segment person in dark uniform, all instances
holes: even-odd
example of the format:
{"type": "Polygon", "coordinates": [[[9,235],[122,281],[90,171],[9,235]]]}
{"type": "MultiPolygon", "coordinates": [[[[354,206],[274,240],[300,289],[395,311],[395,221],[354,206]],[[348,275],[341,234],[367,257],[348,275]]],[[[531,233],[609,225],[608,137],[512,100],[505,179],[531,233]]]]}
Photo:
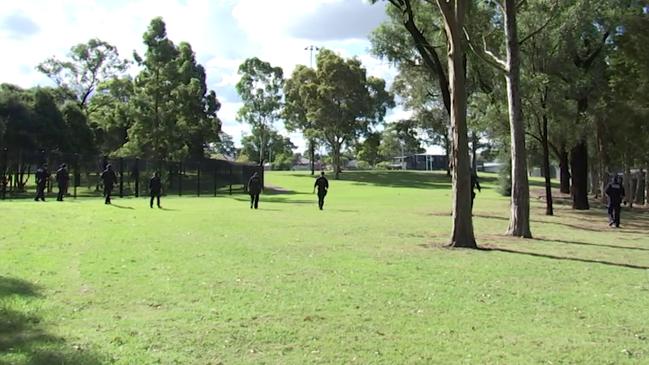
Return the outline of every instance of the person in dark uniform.
{"type": "Polygon", "coordinates": [[[615,176],[612,182],[607,185],[605,192],[608,198],[608,206],[609,226],[614,226],[619,228],[620,224],[620,220],[621,206],[622,201],[625,196],[625,192],[620,176],[615,176]]]}
{"type": "Polygon", "coordinates": [[[250,204],[250,208],[258,209],[259,196],[261,192],[262,188],[262,183],[260,177],[256,171],[251,177],[248,182],[247,188],[250,195],[251,200],[250,204]]]}
{"type": "Polygon", "coordinates": [[[329,186],[327,178],[325,176],[325,172],[323,171],[319,177],[316,180],[314,184],[314,194],[315,192],[316,186],[318,190],[318,205],[320,210],[323,210],[325,196],[327,195],[328,190],[329,186]]]}
{"type": "Polygon", "coordinates": [[[155,172],[153,177],[149,180],[150,202],[150,208],[153,208],[154,198],[157,198],[157,207],[161,209],[160,200],[162,188],[161,180],[159,172],[155,172]]]}
{"type": "Polygon", "coordinates": [[[114,185],[117,181],[117,177],[115,172],[113,170],[111,164],[107,164],[106,169],[102,172],[101,176],[101,180],[103,181],[104,188],[105,204],[111,204],[111,195],[114,185]]]}
{"type": "Polygon", "coordinates": [[[47,164],[45,163],[35,171],[35,175],[37,194],[35,198],[35,202],[40,200],[45,201],[45,191],[47,182],[49,178],[49,172],[47,169],[47,164]]]}
{"type": "Polygon", "coordinates": [[[474,200],[476,196],[475,189],[477,188],[480,193],[481,191],[481,187],[476,173],[472,168],[471,171],[471,208],[473,208],[473,206],[474,200]]]}
{"type": "Polygon", "coordinates": [[[64,196],[67,192],[69,179],[69,176],[66,164],[65,163],[60,165],[60,167],[56,173],[56,180],[58,185],[59,193],[58,191],[57,201],[63,201],[64,196]]]}

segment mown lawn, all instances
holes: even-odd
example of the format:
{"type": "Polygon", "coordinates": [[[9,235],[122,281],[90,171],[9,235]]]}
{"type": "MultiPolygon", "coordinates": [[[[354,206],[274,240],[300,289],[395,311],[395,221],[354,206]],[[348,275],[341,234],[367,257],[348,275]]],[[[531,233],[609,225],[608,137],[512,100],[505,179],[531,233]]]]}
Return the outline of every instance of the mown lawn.
{"type": "Polygon", "coordinates": [[[604,210],[597,207],[588,212],[574,212],[559,203],[554,217],[544,217],[543,201],[534,198],[532,218],[533,241],[503,237],[507,225],[509,201],[495,193],[493,177],[486,176],[474,208],[477,240],[485,250],[452,250],[443,248],[450,234],[450,187],[444,175],[412,172],[348,172],[342,181],[332,181],[324,212],[317,210],[312,178],[304,173],[269,173],[266,182],[275,187],[262,197],[259,211],[250,211],[246,196],[163,198],[163,210],[149,209],[147,199],[115,199],[115,206],[105,206],[100,198],[38,203],[28,200],[0,201],[0,364],[548,364],[649,364],[649,211],[623,212],[623,229],[608,229],[604,210]]]}

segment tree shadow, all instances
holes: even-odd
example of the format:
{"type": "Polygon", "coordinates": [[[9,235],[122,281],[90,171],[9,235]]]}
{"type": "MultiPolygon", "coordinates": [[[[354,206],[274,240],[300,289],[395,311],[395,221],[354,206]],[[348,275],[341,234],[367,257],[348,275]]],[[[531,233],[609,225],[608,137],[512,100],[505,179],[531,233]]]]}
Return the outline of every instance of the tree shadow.
{"type": "MultiPolygon", "coordinates": [[[[340,174],[340,180],[334,180],[330,176],[330,183],[337,181],[346,181],[351,182],[356,185],[367,185],[424,189],[450,189],[452,180],[441,171],[410,171],[345,171],[340,174]]],[[[490,177],[484,177],[480,176],[480,182],[485,182],[492,183],[497,179],[490,177]]],[[[305,178],[313,179],[312,175],[298,174],[291,174],[291,176],[305,178]]]]}
{"type": "Polygon", "coordinates": [[[12,298],[19,297],[34,300],[43,297],[40,293],[40,288],[26,281],[14,278],[0,276],[0,365],[27,365],[99,365],[107,362],[92,350],[83,348],[79,345],[68,344],[65,339],[51,334],[46,331],[42,318],[34,314],[21,312],[9,307],[12,298]]]}
{"type": "Polygon", "coordinates": [[[565,261],[570,261],[586,263],[591,263],[626,268],[644,270],[649,270],[649,266],[613,262],[604,260],[587,259],[574,257],[561,256],[541,253],[530,252],[490,246],[482,246],[478,250],[490,252],[491,251],[500,252],[523,255],[565,261]]]}
{"type": "Polygon", "coordinates": [[[591,246],[610,248],[632,250],[649,251],[649,248],[636,247],[628,246],[620,246],[604,244],[592,243],[576,241],[563,240],[559,239],[544,238],[540,237],[535,237],[534,240],[564,244],[591,246]]]}

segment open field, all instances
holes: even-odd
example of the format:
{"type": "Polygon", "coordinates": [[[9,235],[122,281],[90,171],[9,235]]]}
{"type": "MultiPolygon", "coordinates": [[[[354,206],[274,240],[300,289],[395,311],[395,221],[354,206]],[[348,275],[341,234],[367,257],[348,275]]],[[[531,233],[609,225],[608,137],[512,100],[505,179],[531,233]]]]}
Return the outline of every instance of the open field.
{"type": "Polygon", "coordinates": [[[622,230],[608,228],[603,208],[579,213],[557,204],[554,218],[545,216],[542,200],[532,200],[532,241],[503,237],[508,221],[508,199],[496,195],[493,176],[485,178],[474,208],[476,237],[485,251],[442,249],[450,234],[450,190],[448,180],[441,174],[406,172],[348,172],[342,181],[332,181],[324,211],[318,211],[311,176],[301,173],[268,173],[266,183],[280,188],[262,196],[259,211],[250,211],[247,195],[163,198],[164,210],[148,209],[148,198],[115,199],[113,206],[105,206],[100,198],[36,203],[30,200],[0,201],[0,364],[457,364],[649,364],[649,211],[622,211],[622,230]]]}

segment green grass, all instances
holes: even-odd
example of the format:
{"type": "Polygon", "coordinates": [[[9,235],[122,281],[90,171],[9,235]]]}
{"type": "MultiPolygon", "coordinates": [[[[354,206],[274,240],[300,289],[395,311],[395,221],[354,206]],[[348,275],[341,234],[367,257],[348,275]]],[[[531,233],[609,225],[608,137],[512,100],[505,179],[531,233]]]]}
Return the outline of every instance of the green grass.
{"type": "Polygon", "coordinates": [[[149,209],[147,199],[115,199],[115,206],[105,206],[99,198],[37,203],[28,200],[0,201],[0,364],[456,364],[649,364],[649,213],[645,210],[623,211],[623,230],[609,229],[602,208],[578,213],[559,203],[555,217],[544,216],[542,202],[534,198],[532,210],[533,241],[503,237],[509,212],[507,199],[496,195],[493,176],[483,178],[485,190],[476,199],[474,225],[479,244],[489,250],[451,250],[443,248],[450,234],[450,188],[444,175],[409,172],[348,172],[342,181],[332,181],[324,212],[317,210],[311,176],[295,173],[270,173],[266,183],[283,188],[262,196],[260,210],[250,211],[246,196],[163,198],[165,210],[149,209]]]}

